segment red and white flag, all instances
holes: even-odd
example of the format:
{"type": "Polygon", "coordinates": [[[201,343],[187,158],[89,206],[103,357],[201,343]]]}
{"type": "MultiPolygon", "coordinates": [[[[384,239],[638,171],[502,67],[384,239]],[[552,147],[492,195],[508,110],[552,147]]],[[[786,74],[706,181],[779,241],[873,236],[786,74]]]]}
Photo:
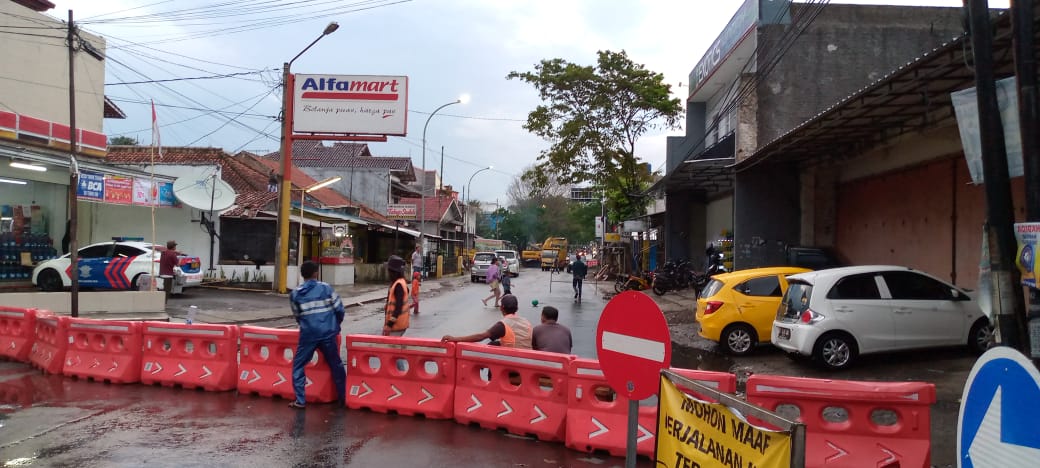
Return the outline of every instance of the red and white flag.
{"type": "Polygon", "coordinates": [[[152,123],[152,143],[153,147],[158,148],[159,153],[161,159],[161,141],[154,101],[151,101],[152,123]]]}

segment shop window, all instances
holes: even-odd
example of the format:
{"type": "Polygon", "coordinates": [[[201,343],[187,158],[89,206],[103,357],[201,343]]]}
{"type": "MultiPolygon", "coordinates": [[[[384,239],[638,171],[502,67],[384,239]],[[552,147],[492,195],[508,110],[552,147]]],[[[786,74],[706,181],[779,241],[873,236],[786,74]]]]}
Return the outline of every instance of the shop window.
{"type": "Polygon", "coordinates": [[[275,245],[277,236],[276,231],[277,224],[272,221],[263,221],[244,219],[223,218],[221,222],[220,243],[220,259],[221,263],[242,264],[273,264],[275,260],[276,249],[275,245]]]}

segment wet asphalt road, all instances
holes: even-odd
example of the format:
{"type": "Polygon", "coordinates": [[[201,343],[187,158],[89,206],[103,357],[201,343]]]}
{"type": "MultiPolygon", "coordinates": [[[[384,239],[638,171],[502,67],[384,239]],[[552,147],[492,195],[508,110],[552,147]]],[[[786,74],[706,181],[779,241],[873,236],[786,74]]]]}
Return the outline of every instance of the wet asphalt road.
{"type": "MultiPolygon", "coordinates": [[[[294,466],[396,467],[401,466],[577,467],[588,466],[623,466],[624,459],[571,451],[561,443],[547,443],[445,421],[349,410],[331,405],[311,405],[304,411],[290,410],[284,400],[242,395],[147,386],[105,384],[59,376],[45,376],[24,364],[0,361],[0,466],[294,466]]],[[[470,334],[487,328],[502,316],[496,308],[482,306],[479,299],[487,295],[486,285],[467,283],[461,287],[424,298],[407,336],[438,338],[446,334],[470,334]]],[[[569,283],[554,283],[549,294],[549,273],[527,270],[514,280],[514,291],[521,299],[521,314],[537,324],[540,308],[531,307],[531,298],[561,308],[561,320],[574,329],[575,354],[594,358],[595,324],[606,300],[588,295],[580,306],[574,304],[569,283]]],[[[378,333],[382,321],[378,304],[349,309],[344,326],[346,333],[378,333]]],[[[645,458],[639,466],[653,466],[645,458]]]]}
{"type": "MultiPolygon", "coordinates": [[[[45,376],[23,364],[0,362],[0,466],[143,466],[457,466],[549,467],[623,466],[624,459],[573,452],[560,443],[545,443],[454,423],[349,410],[328,405],[312,405],[301,413],[288,409],[284,400],[137,385],[110,385],[57,376],[45,376]]],[[[933,466],[946,467],[955,463],[956,421],[960,392],[975,357],[959,348],[863,357],[860,364],[842,373],[830,373],[792,361],[768,346],[747,357],[733,358],[717,353],[713,344],[695,336],[696,326],[673,325],[673,367],[738,373],[738,377],[756,373],[856,380],[925,381],[936,383],[939,402],[932,406],[933,466]]],[[[520,314],[537,325],[541,306],[553,305],[560,309],[560,321],[573,329],[574,354],[595,359],[595,327],[607,298],[587,283],[582,305],[574,304],[568,276],[553,276],[550,293],[549,273],[526,269],[513,282],[513,290],[520,300],[520,314]]],[[[428,338],[476,333],[492,325],[501,315],[497,309],[479,303],[488,293],[486,285],[466,282],[425,295],[407,336],[428,338]]],[[[377,334],[383,322],[379,303],[348,309],[344,332],[377,334]]],[[[669,294],[661,302],[671,324],[677,321],[677,314],[689,314],[689,300],[669,294]]],[[[264,326],[291,326],[291,319],[258,324],[264,326]]],[[[612,290],[612,283],[601,284],[601,291],[612,290]]],[[[649,460],[640,460],[640,466],[653,466],[649,460]]],[[[260,303],[272,299],[255,296],[260,303]]]]}

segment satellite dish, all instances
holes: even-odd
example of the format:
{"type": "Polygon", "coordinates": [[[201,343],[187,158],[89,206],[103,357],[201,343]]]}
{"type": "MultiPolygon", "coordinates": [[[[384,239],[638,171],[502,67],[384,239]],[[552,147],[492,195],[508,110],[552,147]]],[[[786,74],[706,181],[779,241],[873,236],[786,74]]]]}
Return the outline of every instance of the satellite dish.
{"type": "Polygon", "coordinates": [[[174,194],[181,202],[193,208],[208,211],[223,211],[234,205],[237,195],[229,184],[214,176],[198,179],[192,177],[182,177],[175,180],[173,184],[174,194]]]}

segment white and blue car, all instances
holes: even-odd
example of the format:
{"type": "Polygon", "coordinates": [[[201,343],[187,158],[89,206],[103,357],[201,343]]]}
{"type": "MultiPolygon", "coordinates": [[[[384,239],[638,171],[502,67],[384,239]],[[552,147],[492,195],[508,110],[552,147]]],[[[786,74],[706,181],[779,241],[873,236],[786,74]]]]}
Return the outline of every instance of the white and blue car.
{"type": "MultiPolygon", "coordinates": [[[[79,249],[77,265],[80,286],[86,288],[121,290],[137,290],[140,276],[150,274],[157,278],[161,253],[166,247],[136,240],[127,240],[115,237],[113,241],[89,245],[79,249]]],[[[32,283],[44,291],[59,291],[71,286],[71,265],[70,254],[42,262],[33,269],[32,283]]],[[[184,279],[184,288],[201,285],[203,275],[201,271],[200,259],[196,256],[180,255],[178,268],[184,279]]],[[[162,289],[162,282],[157,280],[157,288],[162,289]]]]}

